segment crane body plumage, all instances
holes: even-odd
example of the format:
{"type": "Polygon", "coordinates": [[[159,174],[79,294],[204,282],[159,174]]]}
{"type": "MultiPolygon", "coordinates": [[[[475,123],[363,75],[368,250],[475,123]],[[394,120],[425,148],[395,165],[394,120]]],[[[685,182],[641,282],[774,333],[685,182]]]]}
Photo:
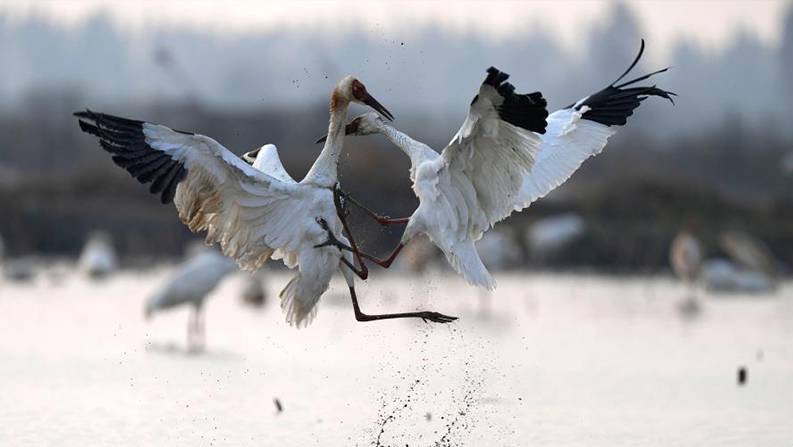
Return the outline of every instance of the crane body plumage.
{"type": "Polygon", "coordinates": [[[193,232],[206,232],[206,243],[218,243],[223,254],[235,260],[241,269],[254,271],[270,259],[281,259],[286,266],[298,270],[280,293],[281,306],[289,323],[298,327],[306,326],[316,315],[317,302],[327,289],[334,271],[340,269],[349,287],[356,317],[360,321],[394,318],[420,318],[441,322],[453,321],[450,317],[432,312],[415,312],[371,316],[360,311],[354,289],[354,274],[366,279],[365,266],[358,260],[361,270],[355,268],[353,255],[327,242],[332,240],[346,244],[352,243],[343,236],[343,224],[337,212],[334,191],[338,184],[337,167],[343,144],[347,111],[351,102],[368,105],[391,120],[391,114],[370,95],[362,83],[349,75],[336,85],[331,96],[328,137],[322,150],[306,176],[296,183],[283,168],[274,145],[264,145],[254,157],[250,152],[242,160],[210,137],[171,129],[166,126],[89,111],[75,113],[84,132],[98,137],[102,148],[111,153],[113,161],[142,183],[151,183],[150,192],[159,195],[162,203],[174,203],[181,221],[193,232]]]}
{"type": "MultiPolygon", "coordinates": [[[[288,322],[299,327],[308,324],[316,313],[316,303],[329,286],[330,279],[339,266],[342,253],[334,247],[315,247],[326,240],[328,230],[343,241],[342,226],[335,209],[332,189],[337,182],[336,167],[343,143],[343,131],[348,105],[354,99],[347,93],[354,78],[346,77],[334,89],[328,131],[331,135],[308,175],[299,183],[283,179],[283,167],[267,163],[263,168],[274,168],[271,175],[249,165],[214,140],[206,136],[173,130],[165,126],[88,111],[77,113],[82,130],[98,137],[103,148],[113,154],[113,161],[127,170],[142,183],[152,182],[150,192],[160,194],[162,203],[173,202],[183,223],[194,232],[205,231],[207,244],[218,243],[224,255],[233,258],[243,270],[256,270],[270,258],[281,259],[289,268],[297,268],[297,273],[281,292],[281,304],[288,322]]],[[[344,273],[348,282],[353,280],[351,275],[344,273]]],[[[265,146],[269,152],[276,148],[265,146]]]]}
{"type": "MultiPolygon", "coordinates": [[[[604,89],[550,115],[545,110],[546,101],[540,93],[516,94],[512,85],[505,82],[509,75],[491,67],[460,129],[440,153],[393,127],[374,114],[368,113],[355,118],[346,128],[347,134],[362,135],[377,133],[384,135],[411,159],[410,176],[419,205],[409,218],[399,246],[385,262],[369,255],[365,257],[387,267],[403,245],[419,233],[424,233],[442,250],[451,266],[471,284],[493,289],[496,283],[479,257],[474,244],[488,229],[514,212],[522,210],[566,181],[586,159],[601,152],[608,140],[616,131],[614,126],[624,125],[626,120],[647,96],[658,96],[671,100],[672,93],[654,87],[626,87],[663,70],[615,86],[638,62],[645,46],[642,40],[642,48],[632,64],[619,79],[604,89]]],[[[399,221],[378,216],[369,210],[383,224],[399,221]]]]}

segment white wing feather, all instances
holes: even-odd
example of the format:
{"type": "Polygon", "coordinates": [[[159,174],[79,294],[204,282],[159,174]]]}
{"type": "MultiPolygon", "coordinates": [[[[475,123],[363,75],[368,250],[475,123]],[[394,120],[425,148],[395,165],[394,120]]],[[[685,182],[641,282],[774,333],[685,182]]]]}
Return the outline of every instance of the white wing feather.
{"type": "Polygon", "coordinates": [[[278,248],[283,252],[297,252],[305,236],[305,228],[294,223],[308,221],[306,199],[299,185],[286,183],[254,169],[214,140],[206,136],[178,133],[164,126],[144,123],[143,130],[148,145],[169,155],[175,160],[183,161],[187,172],[185,179],[178,185],[174,201],[181,220],[193,231],[207,231],[207,243],[218,242],[224,254],[235,259],[241,268],[248,270],[259,268],[278,248]]]}
{"type": "Polygon", "coordinates": [[[260,148],[259,152],[253,165],[253,167],[273,177],[286,183],[297,183],[288,173],[283,166],[278,153],[277,147],[273,144],[266,144],[260,148]]]}
{"type": "Polygon", "coordinates": [[[525,177],[515,204],[515,210],[520,210],[526,208],[533,202],[541,198],[566,181],[581,165],[587,158],[599,154],[605,146],[609,137],[616,133],[614,128],[592,121],[580,118],[587,110],[576,111],[571,108],[557,111],[549,115],[546,133],[540,136],[542,143],[534,165],[529,174],[525,177]]]}
{"type": "MultiPolygon", "coordinates": [[[[261,147],[252,166],[257,169],[288,184],[298,184],[288,173],[283,166],[277,151],[277,147],[273,144],[267,144],[261,147]]],[[[296,252],[289,252],[276,248],[270,259],[276,260],[281,259],[288,268],[295,268],[298,263],[298,257],[296,252]]]]}
{"type": "Polygon", "coordinates": [[[441,160],[450,173],[451,186],[459,191],[465,200],[466,210],[459,209],[458,216],[466,218],[462,221],[468,237],[478,240],[484,231],[511,214],[524,178],[531,169],[542,141],[537,134],[513,125],[499,118],[492,98],[497,97],[496,89],[486,84],[480,88],[479,97],[472,105],[463,125],[447,147],[443,150],[441,160]]]}
{"type": "Polygon", "coordinates": [[[174,202],[181,220],[193,231],[206,231],[208,243],[218,242],[224,254],[233,259],[244,269],[254,270],[277,253],[289,267],[299,266],[299,272],[281,293],[282,305],[290,323],[298,326],[307,325],[316,311],[315,305],[329,285],[330,278],[337,267],[340,251],[331,248],[319,249],[313,247],[325,240],[326,232],[315,220],[318,216],[325,220],[335,235],[341,233],[341,226],[333,205],[332,192],[327,189],[278,179],[251,166],[209,137],[173,130],[165,126],[88,111],[76,112],[81,130],[100,138],[101,147],[112,154],[114,163],[124,168],[141,183],[151,183],[150,191],[159,195],[163,203],[174,202]]]}

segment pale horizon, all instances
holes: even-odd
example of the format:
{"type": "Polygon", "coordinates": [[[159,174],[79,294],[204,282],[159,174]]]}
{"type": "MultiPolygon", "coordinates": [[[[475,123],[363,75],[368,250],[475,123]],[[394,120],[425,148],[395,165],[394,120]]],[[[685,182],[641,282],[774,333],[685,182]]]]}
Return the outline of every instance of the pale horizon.
{"type": "MultiPolygon", "coordinates": [[[[445,32],[465,33],[473,32],[482,37],[498,40],[517,32],[525,32],[527,24],[551,35],[567,50],[575,52],[583,49],[577,37],[607,15],[614,2],[605,1],[525,2],[326,2],[239,2],[173,1],[165,2],[90,0],[82,2],[52,1],[16,1],[0,0],[0,12],[13,20],[42,16],[67,26],[77,26],[98,15],[108,15],[122,31],[139,33],[153,26],[160,27],[174,26],[187,27],[214,34],[244,34],[310,27],[329,30],[338,25],[350,30],[361,30],[388,38],[409,37],[414,30],[436,26],[445,32]]],[[[708,50],[727,46],[739,31],[754,36],[764,44],[774,47],[779,45],[782,27],[782,16],[791,3],[784,0],[711,2],[707,1],[674,1],[664,2],[647,0],[624,2],[636,15],[648,41],[657,49],[653,58],[666,58],[673,44],[681,40],[693,41],[708,50]]]]}

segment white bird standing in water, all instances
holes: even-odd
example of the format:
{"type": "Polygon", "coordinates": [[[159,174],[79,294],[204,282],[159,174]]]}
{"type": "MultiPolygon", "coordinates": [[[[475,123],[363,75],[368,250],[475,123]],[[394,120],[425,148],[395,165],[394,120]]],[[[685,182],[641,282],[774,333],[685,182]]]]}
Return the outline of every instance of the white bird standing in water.
{"type": "Polygon", "coordinates": [[[206,298],[227,275],[238,269],[232,260],[218,253],[214,250],[205,249],[185,262],[168,280],[161,288],[146,301],[144,312],[146,319],[151,318],[155,312],[173,308],[182,305],[192,305],[192,310],[188,321],[187,340],[188,348],[192,350],[199,350],[204,347],[205,335],[203,316],[203,305],[206,298]]]}
{"type": "Polygon", "coordinates": [[[701,244],[695,236],[687,231],[684,230],[679,232],[673,240],[670,246],[670,263],[673,270],[679,279],[685,283],[688,289],[688,294],[678,301],[676,307],[683,316],[694,317],[703,310],[696,292],[698,280],[702,271],[703,261],[703,252],[701,244]]]}
{"type": "Polygon", "coordinates": [[[407,223],[400,242],[388,257],[382,260],[365,253],[361,256],[387,268],[405,244],[418,234],[424,233],[443,251],[452,267],[470,283],[493,290],[495,282],[478,255],[474,243],[497,222],[525,208],[566,181],[586,159],[599,153],[616,130],[613,126],[621,126],[645,98],[655,95],[671,100],[671,93],[652,86],[623,88],[667,70],[661,70],[615,86],[639,61],[644,49],[643,40],[639,54],[629,68],[608,87],[550,115],[546,110],[546,102],[541,93],[517,94],[513,86],[505,82],[509,75],[492,67],[470,106],[468,114],[460,129],[441,153],[399,131],[372,113],[354,118],[345,129],[351,135],[383,134],[411,159],[410,178],[420,203],[412,215],[406,218],[393,219],[375,213],[345,194],[350,201],[365,210],[382,225],[407,223]]]}
{"type": "Polygon", "coordinates": [[[676,275],[692,289],[699,275],[701,269],[703,257],[702,248],[699,240],[687,231],[680,231],[673,240],[670,246],[670,263],[676,275]]]}
{"type": "Polygon", "coordinates": [[[90,277],[95,279],[104,277],[112,273],[117,268],[117,257],[110,235],[105,232],[99,231],[92,234],[84,246],[79,258],[78,263],[80,270],[90,277]]]}
{"type": "Polygon", "coordinates": [[[355,295],[353,271],[364,279],[367,274],[365,266],[358,260],[362,268],[356,270],[351,256],[326,243],[330,234],[334,240],[346,240],[342,234],[343,223],[337,214],[333,192],[338,183],[337,166],[342,149],[347,112],[350,102],[368,105],[391,120],[391,114],[370,95],[363,84],[352,76],[347,76],[338,83],[331,96],[328,138],[319,156],[303,180],[298,183],[263,172],[249,165],[213,139],[202,135],[173,130],[165,126],[88,111],[76,113],[82,130],[99,138],[101,146],[113,155],[113,161],[126,170],[142,183],[152,182],[150,192],[160,195],[162,203],[174,202],[181,220],[194,232],[205,231],[208,244],[218,242],[224,254],[234,259],[244,270],[256,270],[270,258],[281,259],[290,268],[298,267],[298,272],[280,293],[282,307],[290,324],[300,327],[308,324],[316,314],[316,304],[328,287],[333,274],[343,263],[349,269],[341,269],[349,287],[356,319],[360,321],[412,317],[438,322],[448,322],[454,319],[435,312],[414,312],[379,315],[368,315],[361,312],[355,295]]]}

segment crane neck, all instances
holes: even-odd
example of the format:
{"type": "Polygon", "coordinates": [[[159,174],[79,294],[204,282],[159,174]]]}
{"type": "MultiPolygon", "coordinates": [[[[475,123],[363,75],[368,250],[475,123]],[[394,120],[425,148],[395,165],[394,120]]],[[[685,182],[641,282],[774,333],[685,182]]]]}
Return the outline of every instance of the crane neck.
{"type": "Polygon", "coordinates": [[[412,138],[408,135],[398,130],[389,124],[382,121],[378,126],[379,131],[395,145],[401,149],[411,160],[414,164],[423,160],[431,153],[437,156],[437,153],[425,144],[412,138]]]}
{"type": "Polygon", "coordinates": [[[335,89],[331,99],[329,123],[326,141],[320,154],[301,183],[312,183],[319,186],[331,188],[335,186],[338,180],[337,168],[340,156],[343,149],[343,143],[345,135],[345,124],[349,102],[340,98],[335,89]]]}

